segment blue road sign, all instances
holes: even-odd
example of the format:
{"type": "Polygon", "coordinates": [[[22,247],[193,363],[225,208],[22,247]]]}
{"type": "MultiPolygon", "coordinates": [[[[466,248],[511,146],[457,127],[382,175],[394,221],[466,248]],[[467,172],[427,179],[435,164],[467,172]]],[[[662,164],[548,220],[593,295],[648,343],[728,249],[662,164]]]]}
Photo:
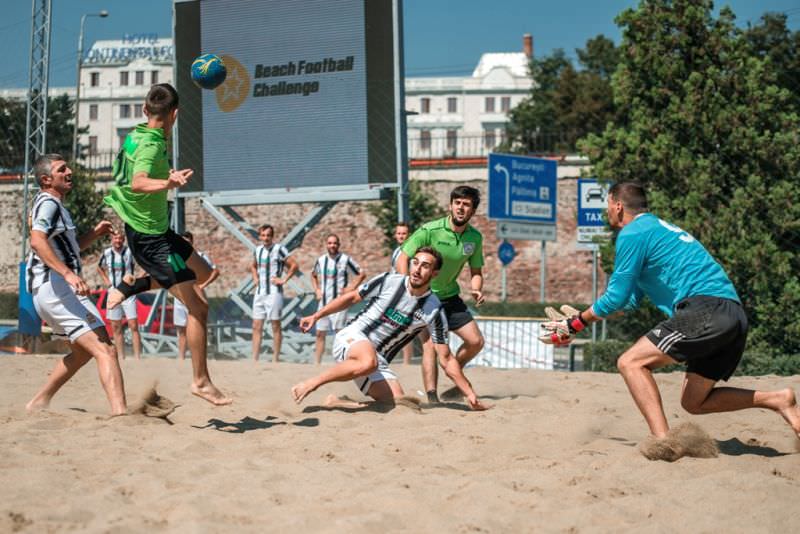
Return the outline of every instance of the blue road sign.
{"type": "Polygon", "coordinates": [[[491,153],[488,158],[489,184],[489,218],[512,221],[556,224],[557,189],[557,163],[552,160],[512,155],[491,153]]]}
{"type": "Polygon", "coordinates": [[[577,213],[578,218],[577,222],[578,238],[578,242],[587,243],[591,243],[593,236],[604,233],[604,228],[605,224],[603,214],[607,206],[608,185],[603,185],[594,179],[579,179],[577,193],[578,200],[577,213]]]}
{"type": "Polygon", "coordinates": [[[512,244],[506,240],[503,240],[498,249],[498,257],[502,264],[506,266],[511,263],[516,255],[516,252],[512,244]]]}

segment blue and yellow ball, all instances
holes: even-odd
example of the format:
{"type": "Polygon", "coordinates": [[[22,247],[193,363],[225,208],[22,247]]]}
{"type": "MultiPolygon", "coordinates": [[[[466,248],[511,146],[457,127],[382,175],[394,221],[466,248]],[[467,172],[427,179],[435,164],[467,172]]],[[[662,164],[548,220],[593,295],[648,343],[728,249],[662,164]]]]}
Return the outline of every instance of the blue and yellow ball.
{"type": "Polygon", "coordinates": [[[214,54],[203,54],[195,59],[192,63],[191,68],[191,79],[199,88],[211,90],[221,85],[225,80],[227,75],[227,69],[222,59],[218,56],[214,54]]]}

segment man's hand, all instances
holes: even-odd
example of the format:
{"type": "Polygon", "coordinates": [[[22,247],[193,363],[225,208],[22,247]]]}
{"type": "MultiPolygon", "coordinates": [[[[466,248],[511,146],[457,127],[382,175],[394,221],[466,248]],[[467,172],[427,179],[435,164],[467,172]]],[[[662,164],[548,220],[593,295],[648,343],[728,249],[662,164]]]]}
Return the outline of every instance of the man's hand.
{"type": "Polygon", "coordinates": [[[304,317],[300,320],[299,324],[301,331],[305,333],[309,332],[314,325],[317,321],[317,317],[315,313],[310,316],[304,317]]]}
{"type": "Polygon", "coordinates": [[[107,234],[117,235],[117,232],[114,228],[111,222],[106,220],[102,220],[95,226],[93,231],[96,236],[101,236],[107,234]]]}
{"type": "Polygon", "coordinates": [[[172,189],[176,188],[181,187],[187,183],[193,174],[193,169],[174,170],[174,169],[170,171],[167,189],[172,189]]]}
{"type": "Polygon", "coordinates": [[[581,318],[578,310],[568,305],[564,305],[560,307],[560,312],[551,307],[545,307],[545,313],[550,321],[542,323],[541,327],[545,334],[538,337],[544,344],[552,344],[558,346],[565,346],[572,342],[572,336],[585,328],[585,324],[581,318]]]}
{"type": "Polygon", "coordinates": [[[315,292],[316,298],[317,300],[321,300],[322,298],[322,293],[321,289],[316,289],[315,292]]]}
{"type": "Polygon", "coordinates": [[[90,289],[89,287],[83,279],[73,272],[69,271],[64,275],[64,279],[72,288],[77,295],[85,296],[89,295],[90,289]]]}
{"type": "Polygon", "coordinates": [[[470,292],[474,300],[475,300],[476,306],[479,306],[483,304],[485,300],[485,298],[481,290],[471,290],[470,292]]]}
{"type": "Polygon", "coordinates": [[[474,411],[483,411],[487,410],[492,406],[484,405],[475,395],[471,395],[473,396],[467,397],[467,401],[470,407],[474,411]]]}
{"type": "Polygon", "coordinates": [[[281,286],[285,284],[285,282],[282,278],[276,277],[271,277],[270,281],[271,281],[272,284],[277,286],[281,286]]]}

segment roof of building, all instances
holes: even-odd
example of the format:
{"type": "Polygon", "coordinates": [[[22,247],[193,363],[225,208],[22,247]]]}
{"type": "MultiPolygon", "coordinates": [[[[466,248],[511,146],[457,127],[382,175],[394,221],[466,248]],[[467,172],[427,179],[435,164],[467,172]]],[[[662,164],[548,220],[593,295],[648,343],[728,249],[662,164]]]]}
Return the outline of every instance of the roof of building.
{"type": "Polygon", "coordinates": [[[509,69],[514,76],[523,77],[528,76],[528,68],[529,58],[522,52],[512,52],[508,53],[483,53],[477,66],[473,72],[472,76],[478,78],[486,76],[493,68],[504,67],[509,69]]]}

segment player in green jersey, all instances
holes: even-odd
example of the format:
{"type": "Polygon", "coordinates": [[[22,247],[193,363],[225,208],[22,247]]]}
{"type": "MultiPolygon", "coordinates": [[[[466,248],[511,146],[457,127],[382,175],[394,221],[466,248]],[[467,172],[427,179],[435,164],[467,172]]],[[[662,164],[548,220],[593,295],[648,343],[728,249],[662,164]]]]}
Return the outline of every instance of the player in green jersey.
{"type": "MultiPolygon", "coordinates": [[[[425,224],[406,240],[396,262],[398,271],[407,275],[408,258],[412,257],[419,248],[430,245],[443,256],[443,265],[438,274],[432,281],[431,288],[442,303],[448,323],[449,330],[459,336],[464,341],[456,353],[456,358],[463,368],[483,347],[484,339],[477,324],[459,295],[460,291],[457,279],[465,264],[469,264],[470,274],[470,292],[477,306],[483,303],[483,251],[482,234],[468,223],[480,203],[480,194],[477,189],[467,186],[459,186],[452,191],[450,197],[449,215],[425,224]]],[[[429,402],[438,402],[437,387],[438,374],[433,343],[423,334],[423,381],[429,402]]]]}
{"type": "Polygon", "coordinates": [[[136,261],[149,275],[135,280],[129,278],[108,292],[108,310],[113,308],[132,295],[152,289],[165,288],[188,308],[187,334],[193,369],[192,393],[216,405],[230,404],[231,400],[215,387],[209,376],[206,356],[208,303],[201,291],[197,291],[195,281],[202,284],[211,274],[211,268],[194,250],[191,244],[168,227],[167,191],[185,185],[193,173],[192,169],[174,170],[170,168],[168,141],[177,118],[179,98],[176,91],[170,84],[156,84],[149,90],[144,103],[144,112],[148,119],[146,123],[138,125],[127,137],[114,164],[113,173],[116,183],[104,200],[124,221],[127,241],[136,261]]]}

